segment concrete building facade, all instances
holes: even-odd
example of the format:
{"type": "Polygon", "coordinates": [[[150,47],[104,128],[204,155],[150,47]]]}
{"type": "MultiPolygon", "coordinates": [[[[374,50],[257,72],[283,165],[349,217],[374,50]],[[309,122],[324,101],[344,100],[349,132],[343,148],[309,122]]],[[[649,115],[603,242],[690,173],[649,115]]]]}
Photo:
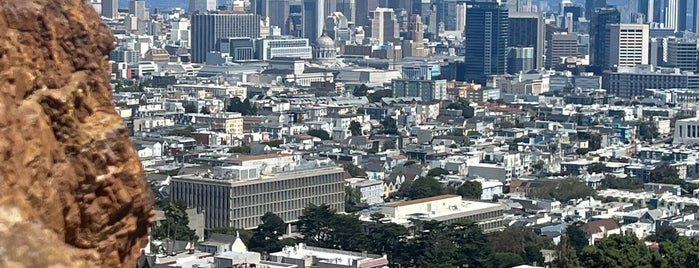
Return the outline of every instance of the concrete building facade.
{"type": "Polygon", "coordinates": [[[229,176],[219,176],[211,174],[176,176],[172,178],[171,193],[173,200],[183,200],[190,206],[204,211],[206,219],[206,228],[229,227],[248,229],[256,228],[261,222],[260,217],[267,212],[272,212],[278,215],[287,223],[297,221],[303,210],[309,204],[326,204],[338,211],[344,211],[344,191],[343,168],[334,166],[320,166],[312,168],[275,173],[258,175],[257,168],[241,166],[230,169],[229,176]]]}
{"type": "Polygon", "coordinates": [[[648,64],[649,58],[649,25],[645,24],[613,24],[608,26],[609,28],[609,49],[608,53],[610,66],[625,67],[632,67],[643,64],[648,64]]]}

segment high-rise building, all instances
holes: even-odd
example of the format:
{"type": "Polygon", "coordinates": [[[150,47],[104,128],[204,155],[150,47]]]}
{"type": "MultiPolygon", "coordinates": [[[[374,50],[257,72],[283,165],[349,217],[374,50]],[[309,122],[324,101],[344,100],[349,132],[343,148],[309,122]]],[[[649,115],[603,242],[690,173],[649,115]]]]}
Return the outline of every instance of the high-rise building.
{"type": "Polygon", "coordinates": [[[649,25],[645,24],[611,24],[609,27],[609,62],[610,66],[621,67],[632,67],[643,64],[647,64],[649,60],[649,25]]]}
{"type": "Polygon", "coordinates": [[[117,18],[118,16],[118,0],[102,0],[101,5],[101,14],[103,17],[112,18],[117,18]]]}
{"type": "Polygon", "coordinates": [[[356,8],[355,15],[356,17],[354,21],[356,26],[365,26],[369,24],[369,13],[379,7],[379,0],[356,0],[356,8]]]}
{"type": "Polygon", "coordinates": [[[291,36],[270,36],[266,38],[256,41],[257,49],[257,58],[261,60],[268,60],[281,57],[293,57],[305,59],[312,59],[312,48],[309,43],[309,40],[305,38],[299,38],[291,36]]]}
{"type": "Polygon", "coordinates": [[[602,8],[596,10],[592,15],[590,26],[590,55],[591,65],[595,66],[598,71],[608,68],[610,66],[609,61],[608,49],[609,45],[609,24],[616,24],[620,23],[620,12],[615,8],[602,8]]]}
{"type": "Polygon", "coordinates": [[[324,5],[325,1],[321,0],[303,0],[303,18],[302,37],[307,38],[313,42],[314,42],[321,36],[323,31],[324,25],[325,16],[324,15],[325,9],[324,5]]]}
{"type": "Polygon", "coordinates": [[[683,71],[691,71],[693,72],[697,71],[697,60],[699,55],[697,49],[697,39],[681,38],[668,38],[666,42],[665,62],[665,66],[678,68],[683,71]]]}
{"type": "Polygon", "coordinates": [[[149,20],[149,11],[146,7],[146,2],[144,1],[130,1],[129,6],[129,14],[130,14],[134,15],[137,19],[142,20],[149,20]]]}
{"type": "Polygon", "coordinates": [[[221,38],[228,37],[245,37],[256,38],[260,37],[260,19],[259,15],[249,14],[213,13],[207,14],[196,14],[192,16],[191,28],[192,41],[191,46],[192,62],[197,63],[205,62],[207,53],[213,51],[218,47],[217,43],[221,38]]]}
{"type": "Polygon", "coordinates": [[[484,85],[489,75],[505,74],[507,69],[506,64],[509,31],[508,30],[508,10],[506,6],[491,2],[471,2],[467,7],[465,39],[465,49],[464,80],[473,82],[484,85]]]}
{"type": "Polygon", "coordinates": [[[606,7],[607,3],[606,4],[606,0],[585,0],[585,17],[588,21],[591,20],[592,16],[594,13],[596,9],[606,7]]]}
{"type": "Polygon", "coordinates": [[[687,27],[687,0],[667,0],[667,5],[665,17],[665,27],[672,29],[678,32],[684,31],[687,27]]]}
{"type": "Polygon", "coordinates": [[[336,11],[341,12],[342,12],[344,16],[349,20],[347,21],[355,22],[355,18],[356,2],[355,0],[337,0],[336,7],[336,11]]]}
{"type": "Polygon", "coordinates": [[[535,57],[534,48],[530,47],[508,47],[507,69],[509,74],[517,74],[521,72],[526,72],[534,69],[534,59],[535,57]]]}
{"type": "Polygon", "coordinates": [[[262,18],[266,17],[270,17],[270,13],[273,6],[271,4],[271,0],[250,0],[250,13],[258,15],[262,18]]]}
{"type": "Polygon", "coordinates": [[[508,20],[508,47],[532,47],[534,50],[534,68],[539,69],[543,66],[545,25],[541,13],[510,12],[508,20]]]}
{"type": "Polygon", "coordinates": [[[550,69],[554,68],[561,63],[563,58],[572,57],[577,56],[577,47],[578,43],[577,40],[577,36],[575,33],[559,32],[553,32],[550,39],[546,55],[546,63],[545,68],[550,69]]]}
{"type": "Polygon", "coordinates": [[[190,0],[189,3],[189,12],[190,14],[194,14],[196,12],[202,13],[202,14],[207,12],[209,11],[213,11],[217,10],[217,1],[215,0],[190,0]]]}
{"type": "Polygon", "coordinates": [[[369,37],[374,40],[376,40],[378,44],[383,45],[389,42],[395,42],[399,37],[399,28],[395,13],[394,13],[393,9],[387,8],[378,8],[370,12],[370,18],[371,24],[369,37]]]}
{"type": "Polygon", "coordinates": [[[285,24],[289,17],[290,11],[290,0],[268,0],[270,4],[269,5],[269,9],[267,13],[270,19],[270,25],[277,26],[283,28],[285,24]]]}

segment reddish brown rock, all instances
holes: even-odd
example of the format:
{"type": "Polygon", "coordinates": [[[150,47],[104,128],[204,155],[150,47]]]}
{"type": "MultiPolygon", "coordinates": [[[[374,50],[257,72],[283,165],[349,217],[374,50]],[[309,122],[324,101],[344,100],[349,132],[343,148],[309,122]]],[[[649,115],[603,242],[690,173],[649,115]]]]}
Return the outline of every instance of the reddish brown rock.
{"type": "Polygon", "coordinates": [[[107,57],[114,44],[113,37],[94,10],[82,0],[0,0],[0,267],[48,267],[54,264],[58,267],[76,267],[92,264],[102,267],[134,267],[141,250],[145,246],[153,218],[151,193],[144,178],[142,167],[122,121],[112,105],[107,57]]]}

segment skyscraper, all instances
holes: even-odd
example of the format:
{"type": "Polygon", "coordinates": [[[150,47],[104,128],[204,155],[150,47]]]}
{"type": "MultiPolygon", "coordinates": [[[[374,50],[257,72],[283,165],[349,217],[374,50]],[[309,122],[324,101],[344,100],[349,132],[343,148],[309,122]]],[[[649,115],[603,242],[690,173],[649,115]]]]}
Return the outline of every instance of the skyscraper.
{"type": "Polygon", "coordinates": [[[356,0],[355,23],[356,26],[364,26],[368,25],[369,21],[369,12],[375,10],[379,5],[379,0],[356,0]]]}
{"type": "Polygon", "coordinates": [[[370,19],[371,23],[370,32],[370,37],[378,42],[381,46],[389,42],[394,42],[398,39],[399,35],[399,28],[397,19],[393,9],[387,8],[378,8],[370,12],[370,19]]]}
{"type": "Polygon", "coordinates": [[[102,0],[101,7],[101,15],[104,17],[110,18],[114,18],[118,17],[118,0],[102,0]]]}
{"type": "Polygon", "coordinates": [[[545,27],[542,14],[541,13],[519,12],[510,12],[508,20],[508,47],[532,47],[534,50],[534,65],[535,69],[540,69],[543,65],[545,31],[545,27]]]}
{"type": "Polygon", "coordinates": [[[261,17],[270,17],[271,8],[273,7],[269,4],[271,4],[271,0],[250,0],[250,12],[253,14],[259,15],[261,17]]]}
{"type": "Polygon", "coordinates": [[[606,0],[585,0],[585,17],[588,21],[591,20],[592,16],[594,13],[596,9],[606,7],[607,3],[606,4],[606,0]]]}
{"type": "Polygon", "coordinates": [[[255,38],[260,37],[260,18],[258,15],[250,14],[211,13],[210,13],[208,14],[196,14],[192,16],[191,28],[192,42],[191,46],[192,62],[197,63],[201,63],[205,62],[207,53],[213,51],[218,47],[217,43],[221,38],[228,37],[246,37],[255,38]]]}
{"type": "Polygon", "coordinates": [[[270,24],[283,28],[286,22],[289,17],[290,11],[290,0],[268,0],[270,3],[270,7],[268,12],[270,19],[270,24]]]}
{"type": "Polygon", "coordinates": [[[464,76],[465,81],[472,81],[484,85],[489,75],[504,74],[507,69],[506,63],[508,42],[508,10],[506,6],[491,2],[472,2],[467,7],[465,39],[465,53],[464,76]]]}
{"type": "Polygon", "coordinates": [[[341,12],[342,12],[345,17],[350,21],[354,22],[355,20],[356,3],[355,0],[337,0],[336,7],[336,11],[341,12]]]}
{"type": "Polygon", "coordinates": [[[590,55],[591,65],[595,67],[598,72],[609,67],[609,57],[607,47],[609,47],[609,24],[616,24],[620,23],[620,12],[615,8],[602,8],[595,11],[592,16],[590,26],[590,55]]]}
{"type": "Polygon", "coordinates": [[[551,36],[546,54],[546,63],[545,67],[548,69],[554,68],[561,63],[563,58],[572,57],[577,56],[577,47],[578,43],[577,41],[578,37],[575,33],[559,32],[553,32],[551,36]]]}
{"type": "Polygon", "coordinates": [[[649,58],[649,25],[645,24],[611,24],[609,27],[609,66],[626,67],[633,67],[642,64],[648,64],[649,58]]]}
{"type": "Polygon", "coordinates": [[[667,0],[667,6],[665,16],[665,26],[678,32],[684,31],[687,27],[687,0],[667,0]]]}
{"type": "Polygon", "coordinates": [[[135,1],[131,0],[129,4],[129,14],[130,14],[134,15],[137,19],[142,20],[148,20],[149,18],[149,12],[147,8],[146,9],[145,1],[135,1]]]}
{"type": "Polygon", "coordinates": [[[324,25],[325,16],[323,15],[325,11],[324,5],[325,1],[323,0],[303,0],[303,18],[302,37],[307,38],[312,42],[314,42],[321,36],[323,31],[324,25]]]}
{"type": "Polygon", "coordinates": [[[189,13],[193,14],[194,13],[198,11],[200,13],[205,13],[208,11],[213,11],[217,10],[217,1],[215,0],[190,0],[189,3],[189,13]]]}

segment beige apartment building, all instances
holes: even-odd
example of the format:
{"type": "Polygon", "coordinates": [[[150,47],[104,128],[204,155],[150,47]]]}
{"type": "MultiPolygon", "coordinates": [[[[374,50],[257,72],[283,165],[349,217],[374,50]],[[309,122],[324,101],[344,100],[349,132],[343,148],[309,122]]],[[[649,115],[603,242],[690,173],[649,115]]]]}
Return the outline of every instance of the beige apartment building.
{"type": "Polygon", "coordinates": [[[203,114],[198,114],[194,115],[194,124],[203,127],[207,127],[212,130],[217,129],[224,130],[226,134],[242,135],[244,130],[243,127],[243,119],[242,114],[238,113],[233,113],[225,112],[227,113],[203,114]]]}

